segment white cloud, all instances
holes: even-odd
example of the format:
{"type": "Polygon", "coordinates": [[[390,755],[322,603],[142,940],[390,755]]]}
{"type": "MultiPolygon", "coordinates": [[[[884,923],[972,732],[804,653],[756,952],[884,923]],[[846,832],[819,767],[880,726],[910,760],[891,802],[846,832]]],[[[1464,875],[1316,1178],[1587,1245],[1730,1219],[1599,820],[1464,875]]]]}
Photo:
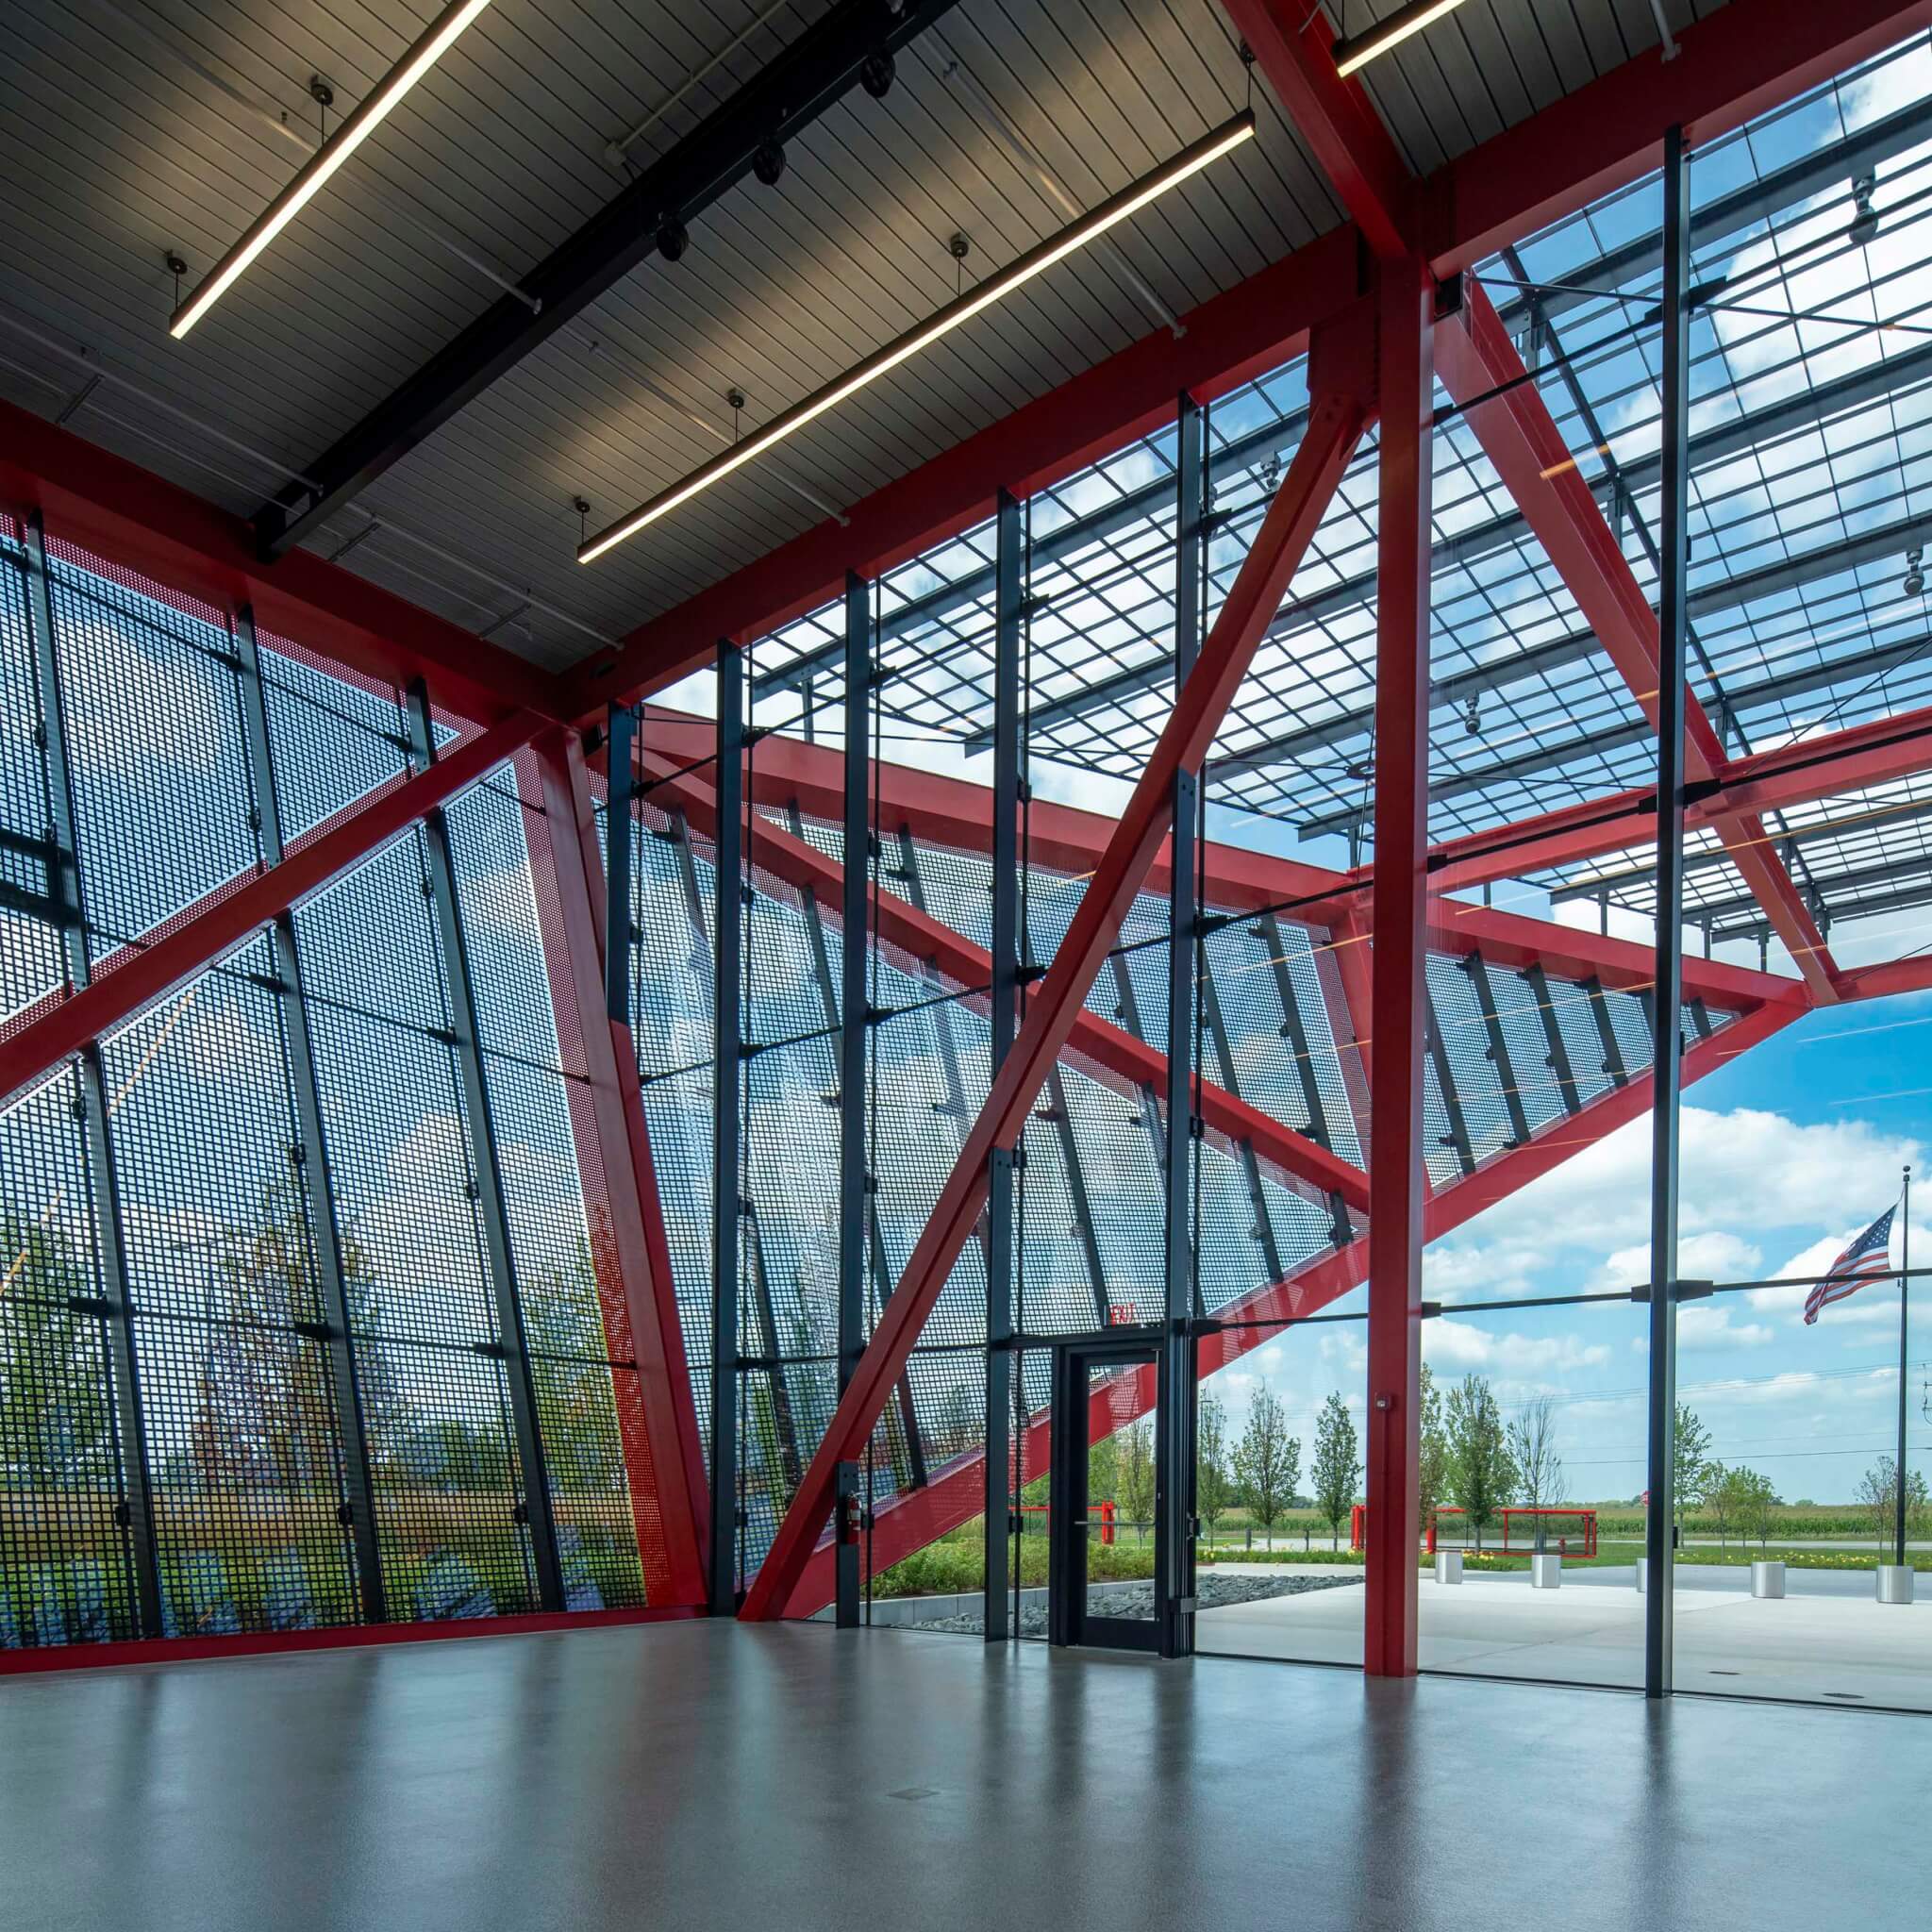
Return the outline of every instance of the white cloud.
{"type": "Polygon", "coordinates": [[[1585,1344],[1569,1335],[1533,1337],[1511,1331],[1496,1334],[1464,1321],[1444,1317],[1427,1323],[1424,1329],[1424,1355],[1431,1364],[1459,1371],[1495,1371],[1517,1375],[1570,1372],[1607,1363],[1611,1352],[1605,1344],[1585,1344]]]}

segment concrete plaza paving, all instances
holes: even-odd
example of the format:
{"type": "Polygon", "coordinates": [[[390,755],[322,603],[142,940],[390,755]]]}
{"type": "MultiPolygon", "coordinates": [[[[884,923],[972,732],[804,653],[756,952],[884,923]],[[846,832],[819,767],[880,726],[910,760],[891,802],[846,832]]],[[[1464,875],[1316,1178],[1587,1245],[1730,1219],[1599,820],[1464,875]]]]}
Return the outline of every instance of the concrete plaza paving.
{"type": "MultiPolygon", "coordinates": [[[[1788,1573],[1788,1597],[1765,1602],[1750,1597],[1748,1571],[1683,1564],[1677,1569],[1674,1625],[1676,1686],[1684,1690],[1932,1710],[1932,1576],[1920,1578],[1920,1599],[1911,1606],[1879,1606],[1870,1573],[1788,1573]]],[[[1454,1587],[1420,1580],[1419,1661],[1424,1669],[1641,1689],[1642,1680],[1643,1605],[1631,1568],[1572,1573],[1556,1591],[1533,1591],[1524,1573],[1471,1578],[1454,1587]]],[[[1357,1591],[1334,1590],[1203,1611],[1196,1621],[1196,1648],[1204,1653],[1352,1664],[1362,1659],[1362,1598],[1357,1591]]]]}

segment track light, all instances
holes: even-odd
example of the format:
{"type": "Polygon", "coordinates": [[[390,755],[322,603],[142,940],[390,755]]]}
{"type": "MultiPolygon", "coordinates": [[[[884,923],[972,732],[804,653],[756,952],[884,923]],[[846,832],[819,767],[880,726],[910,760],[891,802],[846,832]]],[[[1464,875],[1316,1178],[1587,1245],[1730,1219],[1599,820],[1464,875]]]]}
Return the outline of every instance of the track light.
{"type": "Polygon", "coordinates": [[[785,148],[775,142],[767,142],[759,146],[753,155],[752,167],[755,177],[762,186],[774,187],[782,175],[786,165],[785,148]]]}
{"type": "Polygon", "coordinates": [[[675,263],[685,254],[689,242],[689,232],[683,224],[675,217],[670,217],[660,225],[656,237],[656,244],[659,254],[666,262],[675,263]]]}
{"type": "Polygon", "coordinates": [[[579,547],[577,560],[586,564],[773,447],[1163,194],[1253,136],[1256,124],[1252,112],[1244,112],[1174,156],[1170,161],[1093,209],[850,370],[634,510],[579,547]]]}
{"type": "Polygon", "coordinates": [[[1357,35],[1340,38],[1334,43],[1333,54],[1339,75],[1345,78],[1361,67],[1453,10],[1462,0],[1411,0],[1409,4],[1357,35]]]}
{"type": "Polygon", "coordinates": [[[311,199],[487,6],[491,0],[453,0],[384,78],[318,151],[170,319],[170,334],[178,341],[189,331],[311,199]]]}
{"type": "Polygon", "coordinates": [[[859,67],[859,79],[867,93],[875,99],[884,99],[892,86],[896,72],[894,58],[889,51],[879,51],[866,57],[859,67]]]}

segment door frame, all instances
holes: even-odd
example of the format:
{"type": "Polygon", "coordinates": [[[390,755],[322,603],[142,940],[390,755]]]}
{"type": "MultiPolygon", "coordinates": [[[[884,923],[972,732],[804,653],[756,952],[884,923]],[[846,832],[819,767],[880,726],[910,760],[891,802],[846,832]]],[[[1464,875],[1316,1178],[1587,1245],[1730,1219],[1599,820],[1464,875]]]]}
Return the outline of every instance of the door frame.
{"type": "MultiPolygon", "coordinates": [[[[1055,1345],[1053,1361],[1049,1510],[1048,1632],[1050,1643],[1172,1655],[1172,1646],[1162,1641],[1171,1620],[1166,1561],[1167,1511],[1157,1495],[1155,1512],[1154,1614],[1146,1620],[1092,1615],[1087,1607],[1091,1370],[1097,1366],[1150,1366],[1158,1396],[1165,1336],[1141,1330],[1117,1339],[1067,1341],[1055,1345]],[[1067,1507],[1077,1497],[1078,1509],[1067,1507]]],[[[1168,1421],[1157,1412],[1157,1431],[1168,1421]]]]}

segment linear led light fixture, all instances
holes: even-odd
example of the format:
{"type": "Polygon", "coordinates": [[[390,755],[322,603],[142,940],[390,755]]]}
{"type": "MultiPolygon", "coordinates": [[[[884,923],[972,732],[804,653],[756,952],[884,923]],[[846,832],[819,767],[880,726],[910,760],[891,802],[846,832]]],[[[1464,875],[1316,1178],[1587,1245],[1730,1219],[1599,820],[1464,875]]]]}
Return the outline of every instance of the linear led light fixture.
{"type": "Polygon", "coordinates": [[[1252,112],[1245,112],[1214,130],[1015,261],[739,442],[580,544],[576,556],[580,564],[591,561],[757,458],[1131,215],[1253,136],[1256,125],[1252,112]]]}
{"type": "Polygon", "coordinates": [[[1361,67],[1460,6],[1462,0],[1411,0],[1409,4],[1357,35],[1337,39],[1332,51],[1339,76],[1346,78],[1361,67]]]}
{"type": "Polygon", "coordinates": [[[199,285],[192,295],[170,318],[170,335],[181,340],[309,201],[483,10],[491,0],[453,0],[376,87],[372,91],[199,285]]]}

